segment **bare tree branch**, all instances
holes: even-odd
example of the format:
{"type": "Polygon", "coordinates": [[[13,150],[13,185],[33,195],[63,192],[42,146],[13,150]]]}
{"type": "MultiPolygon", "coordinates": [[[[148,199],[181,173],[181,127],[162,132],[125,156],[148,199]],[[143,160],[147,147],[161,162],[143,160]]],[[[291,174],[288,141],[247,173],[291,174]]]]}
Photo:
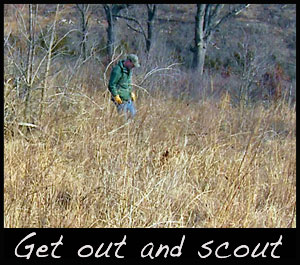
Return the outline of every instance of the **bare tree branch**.
{"type": "Polygon", "coordinates": [[[141,24],[137,19],[130,17],[123,16],[119,15],[114,15],[114,17],[120,18],[131,21],[135,22],[139,27],[141,30],[139,31],[135,29],[134,30],[140,33],[144,36],[145,39],[147,39],[146,33],[145,32],[141,24]]]}
{"type": "Polygon", "coordinates": [[[230,18],[234,16],[239,14],[239,13],[251,5],[249,4],[242,4],[242,5],[236,8],[230,12],[228,13],[220,19],[212,23],[211,28],[210,26],[209,31],[214,31],[223,23],[230,18]]]}

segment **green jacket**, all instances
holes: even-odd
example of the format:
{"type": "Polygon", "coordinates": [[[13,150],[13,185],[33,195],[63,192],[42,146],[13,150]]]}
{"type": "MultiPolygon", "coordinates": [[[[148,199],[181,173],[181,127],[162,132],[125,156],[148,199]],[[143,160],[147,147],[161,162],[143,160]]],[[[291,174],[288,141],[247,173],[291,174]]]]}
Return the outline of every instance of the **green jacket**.
{"type": "Polygon", "coordinates": [[[122,100],[123,101],[127,101],[131,99],[132,85],[131,86],[132,80],[132,71],[129,70],[125,67],[123,65],[124,60],[122,60],[118,62],[118,63],[112,70],[108,86],[108,88],[114,98],[118,94],[122,100]]]}

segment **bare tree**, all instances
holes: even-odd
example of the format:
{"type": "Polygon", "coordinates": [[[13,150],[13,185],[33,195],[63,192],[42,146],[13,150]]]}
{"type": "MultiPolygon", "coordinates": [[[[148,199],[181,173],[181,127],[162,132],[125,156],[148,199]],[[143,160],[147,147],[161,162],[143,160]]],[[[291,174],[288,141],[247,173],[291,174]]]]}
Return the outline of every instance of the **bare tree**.
{"type": "Polygon", "coordinates": [[[49,87],[49,78],[50,68],[56,46],[61,40],[57,40],[56,29],[56,22],[58,18],[58,6],[56,6],[55,18],[53,23],[48,27],[42,27],[42,20],[38,14],[39,9],[43,10],[43,6],[30,4],[20,6],[11,4],[10,8],[15,11],[15,17],[17,28],[13,25],[7,28],[8,30],[4,45],[7,70],[6,72],[9,79],[10,86],[6,86],[8,90],[5,96],[7,96],[13,91],[17,92],[10,94],[18,96],[14,100],[23,106],[21,113],[16,114],[18,119],[26,123],[35,121],[34,114],[42,116],[45,90],[49,87]],[[41,90],[40,99],[36,98],[38,90],[41,90]]]}
{"type": "Polygon", "coordinates": [[[149,55],[149,53],[151,48],[153,33],[153,22],[155,17],[156,9],[156,5],[154,4],[147,4],[148,17],[147,22],[147,31],[146,46],[146,50],[149,55]]]}
{"type": "Polygon", "coordinates": [[[158,5],[152,4],[146,4],[147,10],[147,30],[145,30],[143,26],[143,22],[141,21],[137,18],[130,16],[132,17],[127,16],[115,15],[116,18],[120,18],[133,22],[138,26],[136,27],[135,27],[131,24],[127,23],[127,26],[132,30],[136,32],[141,34],[144,37],[146,50],[147,54],[149,54],[151,48],[153,36],[153,27],[157,6],[158,5]]]}
{"type": "Polygon", "coordinates": [[[241,11],[249,6],[249,4],[242,4],[235,8],[229,11],[225,14],[220,15],[222,10],[225,5],[223,4],[197,4],[197,9],[195,19],[195,31],[194,46],[190,49],[193,53],[193,63],[192,65],[193,69],[198,69],[201,75],[203,72],[204,64],[207,48],[210,42],[213,33],[217,30],[219,26],[233,16],[238,15],[241,11]]]}
{"type": "Polygon", "coordinates": [[[23,93],[26,95],[24,113],[24,119],[27,120],[27,118],[29,102],[30,95],[33,81],[33,65],[35,50],[35,28],[36,24],[37,14],[38,5],[29,4],[28,9],[29,13],[28,20],[28,53],[26,65],[27,70],[26,71],[26,81],[23,93]]]}
{"type": "Polygon", "coordinates": [[[262,73],[264,73],[270,63],[270,59],[272,50],[265,44],[269,41],[267,39],[259,38],[259,35],[252,29],[250,29],[246,26],[240,26],[235,29],[241,33],[240,41],[236,42],[230,52],[232,59],[233,73],[236,77],[238,85],[234,86],[234,85],[231,86],[231,90],[232,99],[242,104],[247,104],[253,101],[258,99],[258,95],[262,93],[261,88],[257,90],[256,86],[259,79],[262,73]]]}
{"type": "Polygon", "coordinates": [[[51,37],[50,42],[48,48],[47,57],[47,61],[44,79],[44,83],[41,90],[40,111],[39,109],[39,119],[41,120],[43,114],[43,110],[44,100],[45,91],[47,88],[48,84],[48,80],[50,69],[52,57],[52,52],[54,44],[54,39],[56,31],[56,25],[58,14],[59,8],[59,4],[57,4],[56,8],[55,17],[53,23],[51,37]]]}
{"type": "Polygon", "coordinates": [[[89,10],[89,4],[76,4],[76,6],[80,14],[81,24],[80,22],[81,41],[80,45],[81,47],[81,55],[83,56],[83,60],[86,60],[87,56],[87,50],[86,46],[88,31],[88,22],[90,17],[89,10]]]}
{"type": "Polygon", "coordinates": [[[115,27],[116,17],[122,9],[126,8],[131,5],[125,4],[103,4],[103,7],[105,11],[107,23],[108,23],[107,32],[107,53],[110,59],[111,59],[115,48],[116,38],[115,27]]]}
{"type": "Polygon", "coordinates": [[[29,10],[28,23],[29,27],[28,32],[28,44],[29,42],[28,49],[28,53],[26,66],[27,68],[27,83],[30,84],[31,82],[32,69],[32,65],[34,58],[33,59],[34,54],[35,42],[34,44],[35,34],[35,22],[36,22],[33,17],[35,16],[36,18],[37,5],[29,4],[28,9],[29,10]]]}

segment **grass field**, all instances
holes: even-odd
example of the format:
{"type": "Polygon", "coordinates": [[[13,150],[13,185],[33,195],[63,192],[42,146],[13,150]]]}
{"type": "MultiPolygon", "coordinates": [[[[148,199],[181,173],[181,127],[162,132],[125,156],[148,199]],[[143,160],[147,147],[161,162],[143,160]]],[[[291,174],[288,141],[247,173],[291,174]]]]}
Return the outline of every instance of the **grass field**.
{"type": "Polygon", "coordinates": [[[100,94],[78,93],[63,95],[58,93],[46,107],[43,122],[29,131],[17,125],[5,133],[4,146],[4,227],[13,227],[185,227],[296,227],[296,112],[281,102],[274,103],[267,106],[258,105],[254,107],[232,107],[227,96],[217,102],[208,100],[199,102],[188,102],[155,96],[140,97],[137,102],[138,115],[134,121],[125,124],[108,98],[100,94]]]}

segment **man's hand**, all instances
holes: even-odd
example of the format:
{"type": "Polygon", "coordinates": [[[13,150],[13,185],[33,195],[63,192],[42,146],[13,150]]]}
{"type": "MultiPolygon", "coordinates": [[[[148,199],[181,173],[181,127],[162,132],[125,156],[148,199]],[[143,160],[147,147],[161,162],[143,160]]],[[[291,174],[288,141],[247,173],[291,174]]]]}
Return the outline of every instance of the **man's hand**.
{"type": "Polygon", "coordinates": [[[132,101],[135,101],[136,100],[136,96],[134,92],[131,92],[131,97],[132,101]]]}
{"type": "Polygon", "coordinates": [[[119,95],[116,95],[114,98],[114,99],[118,104],[122,104],[122,101],[119,95]]]}

